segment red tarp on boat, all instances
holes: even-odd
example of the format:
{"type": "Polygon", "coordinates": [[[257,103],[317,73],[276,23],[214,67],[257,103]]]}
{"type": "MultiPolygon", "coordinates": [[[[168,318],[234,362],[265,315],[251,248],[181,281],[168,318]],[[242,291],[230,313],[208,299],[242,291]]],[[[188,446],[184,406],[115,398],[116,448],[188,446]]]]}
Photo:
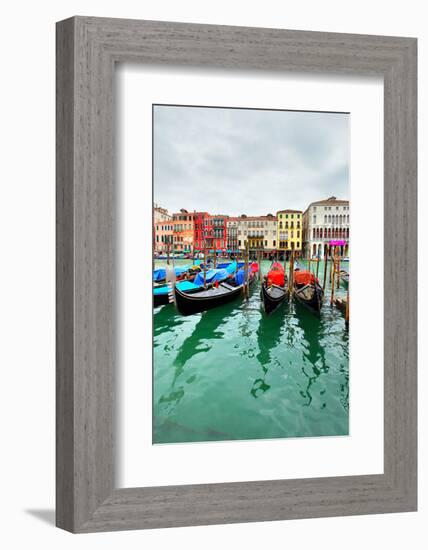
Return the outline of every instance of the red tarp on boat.
{"type": "Polygon", "coordinates": [[[250,266],[250,268],[253,273],[257,273],[259,270],[259,266],[257,262],[252,262],[250,266]]]}
{"type": "MultiPolygon", "coordinates": [[[[314,274],[308,271],[302,271],[298,270],[300,271],[295,271],[294,276],[294,280],[296,284],[301,285],[314,284],[315,278],[314,274]]],[[[317,278],[317,282],[319,282],[318,280],[317,278]]]]}
{"type": "Polygon", "coordinates": [[[267,283],[269,287],[273,284],[283,287],[285,283],[285,279],[284,268],[280,263],[276,262],[272,265],[271,269],[268,273],[267,278],[267,283]]]}

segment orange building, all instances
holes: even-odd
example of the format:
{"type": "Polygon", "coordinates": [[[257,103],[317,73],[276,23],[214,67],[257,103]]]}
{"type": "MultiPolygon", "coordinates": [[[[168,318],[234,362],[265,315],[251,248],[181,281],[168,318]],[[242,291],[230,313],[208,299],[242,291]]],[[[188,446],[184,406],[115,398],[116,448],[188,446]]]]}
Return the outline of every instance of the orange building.
{"type": "Polygon", "coordinates": [[[173,250],[176,252],[193,252],[194,242],[194,214],[189,212],[182,208],[179,213],[173,213],[173,250]]]}

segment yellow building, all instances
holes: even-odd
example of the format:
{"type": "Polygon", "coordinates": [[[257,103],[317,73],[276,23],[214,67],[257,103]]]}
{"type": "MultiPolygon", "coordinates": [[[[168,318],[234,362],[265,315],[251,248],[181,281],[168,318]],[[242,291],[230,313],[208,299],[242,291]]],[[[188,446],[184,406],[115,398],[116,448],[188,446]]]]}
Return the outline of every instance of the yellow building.
{"type": "Polygon", "coordinates": [[[278,250],[282,250],[286,251],[291,250],[301,251],[302,247],[302,211],[286,209],[287,210],[277,211],[277,236],[278,250]]]}

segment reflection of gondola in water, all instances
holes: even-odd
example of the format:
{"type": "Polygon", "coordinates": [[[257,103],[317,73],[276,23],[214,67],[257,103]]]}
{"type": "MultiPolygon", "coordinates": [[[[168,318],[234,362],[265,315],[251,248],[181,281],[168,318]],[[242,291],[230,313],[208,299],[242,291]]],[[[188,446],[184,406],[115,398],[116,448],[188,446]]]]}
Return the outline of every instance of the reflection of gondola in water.
{"type": "Polygon", "coordinates": [[[261,291],[261,296],[265,312],[268,314],[275,310],[284,300],[288,294],[288,281],[282,265],[278,262],[274,262],[271,267],[265,279],[262,284],[261,291]]]}
{"type": "Polygon", "coordinates": [[[294,271],[293,294],[297,301],[306,307],[312,312],[319,313],[322,307],[324,294],[318,279],[309,271],[294,271]]]}

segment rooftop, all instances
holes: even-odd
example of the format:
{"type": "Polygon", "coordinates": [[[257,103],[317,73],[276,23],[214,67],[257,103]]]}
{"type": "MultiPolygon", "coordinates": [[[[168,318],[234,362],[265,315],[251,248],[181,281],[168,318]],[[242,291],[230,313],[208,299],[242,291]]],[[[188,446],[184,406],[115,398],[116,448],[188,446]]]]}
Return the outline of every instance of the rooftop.
{"type": "Polygon", "coordinates": [[[277,214],[282,213],[300,213],[301,215],[302,211],[300,210],[287,209],[283,210],[277,211],[277,214]]]}

